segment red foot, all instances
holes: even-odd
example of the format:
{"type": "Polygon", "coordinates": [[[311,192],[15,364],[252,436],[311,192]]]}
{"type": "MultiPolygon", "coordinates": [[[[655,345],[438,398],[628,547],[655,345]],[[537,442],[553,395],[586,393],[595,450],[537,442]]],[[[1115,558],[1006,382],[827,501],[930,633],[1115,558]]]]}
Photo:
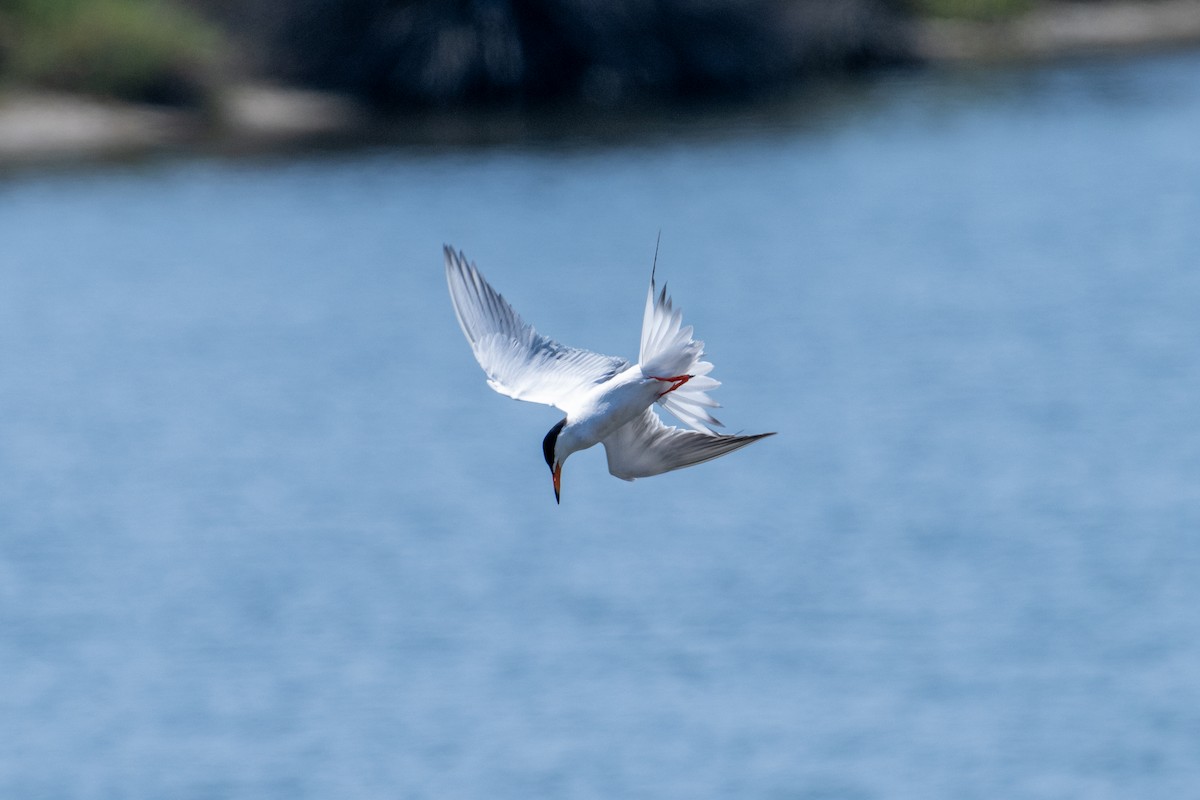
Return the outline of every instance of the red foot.
{"type": "Polygon", "coordinates": [[[689,381],[694,376],[690,375],[683,375],[672,377],[662,378],[654,376],[650,376],[655,380],[671,383],[671,387],[658,394],[660,398],[666,394],[674,391],[689,381]]]}

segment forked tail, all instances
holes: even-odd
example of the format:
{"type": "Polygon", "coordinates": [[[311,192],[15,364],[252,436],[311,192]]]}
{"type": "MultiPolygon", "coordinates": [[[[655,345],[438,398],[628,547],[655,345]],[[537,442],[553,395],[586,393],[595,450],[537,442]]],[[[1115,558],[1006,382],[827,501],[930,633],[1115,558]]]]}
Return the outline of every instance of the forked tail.
{"type": "Polygon", "coordinates": [[[720,406],[705,393],[721,384],[707,374],[714,368],[710,362],[702,361],[704,342],[693,339],[693,326],[683,326],[681,311],[674,309],[671,298],[667,297],[666,286],[657,295],[653,271],[644,315],[639,360],[644,375],[665,379],[680,376],[691,376],[688,380],[662,396],[658,402],[687,426],[702,433],[712,433],[709,426],[722,424],[709,413],[708,409],[720,406]]]}

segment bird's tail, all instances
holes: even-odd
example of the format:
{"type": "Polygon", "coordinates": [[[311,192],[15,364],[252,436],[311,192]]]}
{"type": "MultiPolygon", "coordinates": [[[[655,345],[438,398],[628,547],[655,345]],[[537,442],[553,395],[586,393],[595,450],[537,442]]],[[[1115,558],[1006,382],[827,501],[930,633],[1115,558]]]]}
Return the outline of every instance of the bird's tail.
{"type": "Polygon", "coordinates": [[[659,403],[690,428],[703,433],[712,433],[709,426],[722,424],[707,410],[720,406],[705,393],[719,386],[720,382],[707,375],[714,368],[710,362],[702,361],[704,342],[692,338],[693,326],[682,326],[682,313],[675,309],[664,287],[657,297],[655,282],[652,274],[644,316],[639,361],[644,375],[662,378],[690,376],[689,380],[660,398],[659,403]]]}

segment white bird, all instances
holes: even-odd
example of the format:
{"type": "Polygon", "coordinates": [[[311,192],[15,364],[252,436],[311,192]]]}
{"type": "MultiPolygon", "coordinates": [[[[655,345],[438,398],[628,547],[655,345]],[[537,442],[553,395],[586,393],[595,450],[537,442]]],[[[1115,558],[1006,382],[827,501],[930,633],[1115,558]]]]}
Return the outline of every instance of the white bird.
{"type": "Polygon", "coordinates": [[[692,338],[692,326],[682,326],[681,311],[674,310],[665,288],[656,296],[653,269],[644,315],[638,363],[559,344],[527,324],[462,253],[444,246],[445,266],[450,294],[459,323],[493,390],[512,398],[556,406],[567,415],[548,432],[543,441],[544,458],[551,471],[556,499],[559,503],[562,465],[570,454],[603,443],[611,475],[630,481],[698,464],[737,450],[772,434],[726,435],[716,433],[708,426],[721,425],[708,410],[720,406],[706,394],[721,384],[708,375],[714,365],[702,360],[704,343],[692,338]],[[688,431],[665,425],[651,408],[658,403],[689,427],[688,431]]]}

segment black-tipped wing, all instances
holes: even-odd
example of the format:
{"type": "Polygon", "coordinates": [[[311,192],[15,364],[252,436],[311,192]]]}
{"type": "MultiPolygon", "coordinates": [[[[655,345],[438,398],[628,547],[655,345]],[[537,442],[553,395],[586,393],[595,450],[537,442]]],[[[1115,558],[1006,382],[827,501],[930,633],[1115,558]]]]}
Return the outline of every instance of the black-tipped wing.
{"type": "Polygon", "coordinates": [[[473,263],[468,262],[464,254],[446,246],[444,250],[446,274],[451,298],[459,323],[479,363],[487,375],[489,385],[497,392],[516,399],[562,407],[576,394],[610,378],[630,366],[626,360],[566,346],[539,334],[489,285],[473,263]]]}
{"type": "Polygon", "coordinates": [[[603,440],[610,473],[619,478],[627,480],[651,476],[701,463],[727,454],[773,434],[767,433],[747,436],[706,433],[666,426],[649,407],[644,413],[603,440]]]}

